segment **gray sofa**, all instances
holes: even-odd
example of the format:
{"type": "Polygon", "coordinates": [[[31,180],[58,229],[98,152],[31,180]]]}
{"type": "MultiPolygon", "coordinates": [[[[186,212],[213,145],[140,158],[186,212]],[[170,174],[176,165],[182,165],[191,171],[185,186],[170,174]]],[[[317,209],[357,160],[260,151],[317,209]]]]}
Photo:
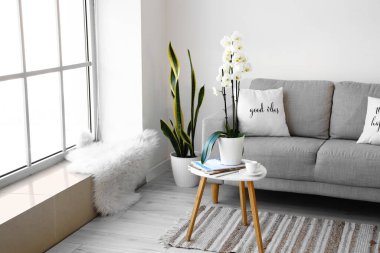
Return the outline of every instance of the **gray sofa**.
{"type": "MultiPolygon", "coordinates": [[[[268,172],[265,179],[254,184],[257,189],[302,193],[376,202],[380,202],[380,146],[361,144],[355,144],[363,130],[366,113],[368,96],[380,97],[380,85],[349,82],[334,83],[327,81],[290,81],[266,79],[254,79],[249,88],[261,90],[283,87],[284,91],[284,103],[287,123],[291,137],[260,137],[248,136],[245,141],[244,154],[245,158],[258,161],[266,167],[268,172]]],[[[215,131],[223,129],[224,114],[222,111],[203,120],[202,138],[204,143],[208,136],[215,131]]],[[[213,152],[214,156],[218,154],[217,146],[216,144],[213,152]]],[[[219,185],[224,183],[220,180],[219,185]]]]}

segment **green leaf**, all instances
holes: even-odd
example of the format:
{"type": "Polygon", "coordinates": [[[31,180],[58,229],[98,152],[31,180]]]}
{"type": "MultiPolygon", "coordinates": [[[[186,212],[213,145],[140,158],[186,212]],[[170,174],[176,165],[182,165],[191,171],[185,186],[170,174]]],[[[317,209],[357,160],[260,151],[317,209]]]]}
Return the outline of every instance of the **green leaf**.
{"type": "Polygon", "coordinates": [[[175,126],[174,125],[171,119],[170,121],[171,125],[173,129],[172,131],[178,143],[179,143],[179,138],[176,132],[175,126]]]}
{"type": "Polygon", "coordinates": [[[190,137],[186,132],[182,131],[182,138],[184,142],[188,147],[190,151],[191,155],[191,156],[195,156],[193,146],[192,148],[192,143],[190,137]]]}
{"type": "Polygon", "coordinates": [[[217,131],[210,135],[203,147],[201,157],[201,161],[202,163],[206,162],[210,155],[213,147],[215,143],[218,139],[219,137],[226,136],[226,133],[225,133],[221,131],[217,131]]]}
{"type": "Polygon", "coordinates": [[[182,134],[184,126],[183,118],[183,113],[181,107],[180,99],[179,82],[177,82],[177,83],[174,96],[173,104],[174,116],[175,129],[176,135],[177,133],[179,147],[181,151],[182,157],[186,157],[188,150],[183,140],[182,134]]]}
{"type": "Polygon", "coordinates": [[[180,157],[181,157],[181,151],[179,147],[178,142],[173,132],[165,121],[161,120],[160,119],[161,129],[163,133],[170,141],[175,151],[177,156],[180,157]]]}
{"type": "Polygon", "coordinates": [[[171,69],[170,74],[170,84],[171,94],[173,98],[174,98],[176,83],[177,85],[177,80],[178,80],[175,76],[173,70],[174,69],[171,69]]]}
{"type": "Polygon", "coordinates": [[[197,124],[197,120],[200,108],[203,102],[203,101],[205,94],[205,88],[203,85],[199,91],[198,96],[198,101],[196,110],[194,120],[194,125],[193,130],[195,135],[196,126],[197,124]]]}
{"type": "Polygon", "coordinates": [[[174,95],[173,106],[174,113],[175,127],[178,135],[180,138],[183,128],[183,113],[181,109],[180,96],[179,86],[179,82],[177,82],[177,83],[174,95]]]}
{"type": "Polygon", "coordinates": [[[189,150],[188,145],[185,144],[184,143],[182,152],[183,156],[181,157],[187,157],[188,151],[189,150]]]}
{"type": "Polygon", "coordinates": [[[192,121],[190,121],[187,128],[187,134],[190,136],[192,132],[192,121]]]}
{"type": "MultiPolygon", "coordinates": [[[[195,99],[196,85],[196,80],[195,73],[192,62],[190,50],[187,50],[191,69],[191,117],[192,129],[193,130],[194,130],[194,122],[195,124],[194,117],[194,103],[195,99]]],[[[195,134],[194,131],[193,132],[193,136],[195,134]]]]}
{"type": "Polygon", "coordinates": [[[178,145],[181,152],[181,156],[179,157],[186,157],[186,156],[188,152],[188,150],[187,145],[184,144],[183,139],[181,133],[178,134],[176,129],[175,128],[174,126],[173,131],[173,132],[178,142],[178,145]]]}
{"type": "Polygon", "coordinates": [[[168,54],[169,62],[174,75],[177,80],[178,80],[180,72],[180,64],[172,46],[171,42],[169,43],[168,54]]]}

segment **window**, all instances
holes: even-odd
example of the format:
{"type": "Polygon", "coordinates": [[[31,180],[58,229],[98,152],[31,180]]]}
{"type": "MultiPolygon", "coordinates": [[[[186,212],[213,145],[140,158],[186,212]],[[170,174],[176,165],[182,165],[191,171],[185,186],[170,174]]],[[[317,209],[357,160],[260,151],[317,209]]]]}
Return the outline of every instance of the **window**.
{"type": "Polygon", "coordinates": [[[93,48],[94,39],[93,12],[93,0],[0,0],[0,157],[0,180],[22,172],[26,174],[32,173],[33,169],[53,159],[62,158],[66,151],[74,146],[80,132],[84,130],[94,131],[96,83],[95,54],[93,48]]]}

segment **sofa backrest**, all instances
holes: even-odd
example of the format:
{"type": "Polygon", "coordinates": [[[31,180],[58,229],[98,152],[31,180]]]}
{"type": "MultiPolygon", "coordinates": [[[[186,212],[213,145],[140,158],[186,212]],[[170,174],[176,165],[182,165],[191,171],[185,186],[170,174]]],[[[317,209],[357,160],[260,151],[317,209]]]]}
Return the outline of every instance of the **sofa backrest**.
{"type": "Polygon", "coordinates": [[[365,121],[368,100],[368,96],[380,98],[380,84],[369,84],[353,82],[340,82],[335,84],[335,89],[333,99],[332,113],[331,117],[330,136],[334,139],[345,139],[358,140],[363,130],[365,121]]]}
{"type": "Polygon", "coordinates": [[[250,88],[258,90],[273,89],[283,87],[284,93],[284,106],[288,128],[291,136],[314,137],[314,138],[327,139],[329,138],[329,132],[332,100],[334,88],[334,84],[329,81],[291,81],[268,79],[254,79],[251,84],[250,88]]]}

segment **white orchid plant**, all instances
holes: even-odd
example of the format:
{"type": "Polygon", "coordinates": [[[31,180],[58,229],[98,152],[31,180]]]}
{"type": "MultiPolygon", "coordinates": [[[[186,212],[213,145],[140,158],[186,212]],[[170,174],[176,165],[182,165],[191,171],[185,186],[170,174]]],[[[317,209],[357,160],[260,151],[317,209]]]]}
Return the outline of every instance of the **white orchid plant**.
{"type": "Polygon", "coordinates": [[[243,136],[239,130],[239,123],[237,115],[237,110],[239,99],[240,87],[240,83],[243,74],[251,71],[252,70],[251,66],[243,52],[242,37],[239,32],[235,31],[231,36],[224,36],[220,43],[224,49],[222,60],[223,60],[223,64],[219,68],[218,74],[216,79],[220,84],[219,88],[213,86],[213,91],[214,95],[222,94],[224,101],[225,123],[225,131],[218,131],[210,135],[203,148],[201,159],[203,164],[208,158],[216,141],[219,137],[234,138],[243,136]],[[228,121],[227,100],[227,93],[230,89],[232,104],[232,125],[231,127],[228,121]]]}

